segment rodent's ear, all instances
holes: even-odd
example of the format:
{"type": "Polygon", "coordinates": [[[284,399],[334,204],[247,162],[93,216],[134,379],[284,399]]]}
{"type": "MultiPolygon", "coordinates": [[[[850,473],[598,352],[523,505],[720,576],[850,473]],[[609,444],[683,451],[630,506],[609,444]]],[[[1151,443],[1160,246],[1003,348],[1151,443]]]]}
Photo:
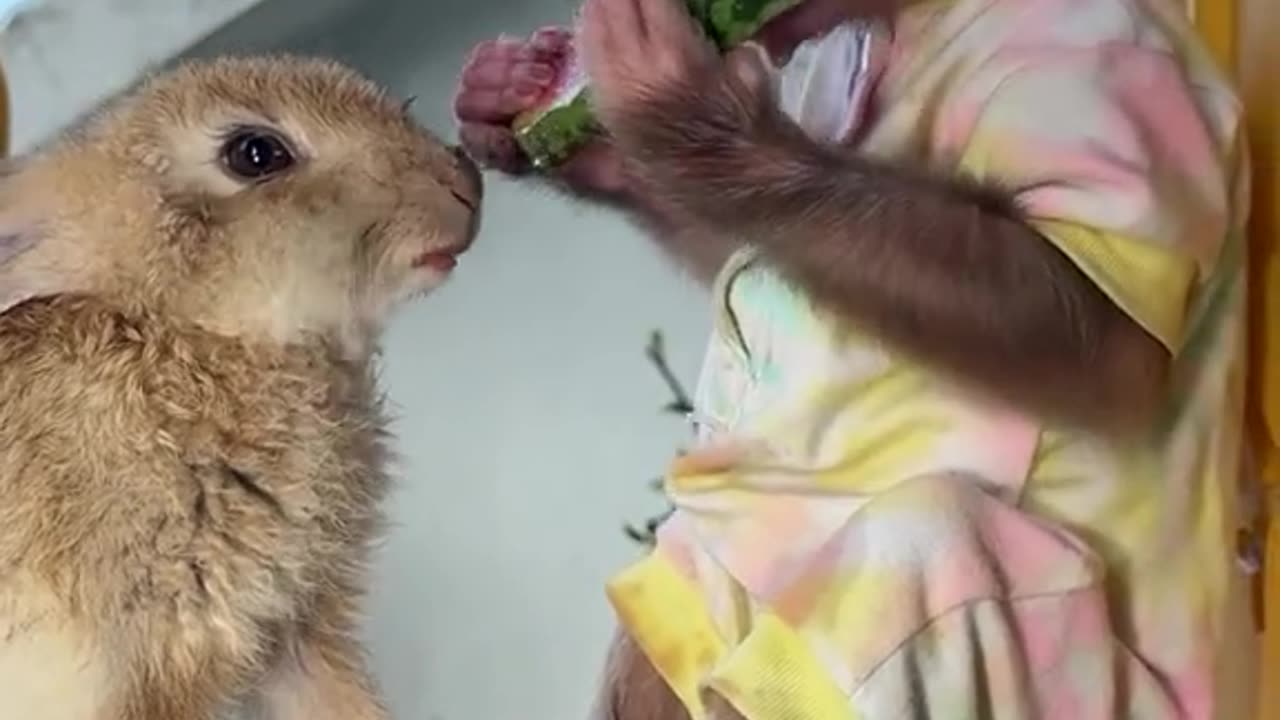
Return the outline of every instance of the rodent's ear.
{"type": "Polygon", "coordinates": [[[30,282],[35,278],[27,277],[18,260],[40,243],[40,234],[34,226],[22,227],[5,227],[4,217],[0,216],[0,313],[5,312],[11,307],[32,297],[39,292],[35,289],[39,283],[30,282]]]}

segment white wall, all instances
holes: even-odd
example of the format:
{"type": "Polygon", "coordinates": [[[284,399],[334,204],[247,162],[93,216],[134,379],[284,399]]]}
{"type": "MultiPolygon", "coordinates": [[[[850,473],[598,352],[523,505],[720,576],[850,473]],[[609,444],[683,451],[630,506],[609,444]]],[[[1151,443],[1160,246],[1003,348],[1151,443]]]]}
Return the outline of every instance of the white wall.
{"type": "MultiPolygon", "coordinates": [[[[70,122],[101,99],[132,83],[140,69],[166,60],[262,0],[22,0],[22,10],[0,37],[0,56],[12,100],[10,138],[12,151],[22,152],[70,122]]],[[[14,0],[4,0],[5,10],[15,7],[14,0]]]]}
{"type": "MultiPolygon", "coordinates": [[[[642,355],[649,329],[662,328],[677,371],[692,386],[709,319],[703,292],[677,276],[645,239],[615,218],[489,177],[483,234],[448,286],[404,314],[387,342],[387,385],[403,417],[396,427],[407,465],[390,509],[396,526],[380,557],[368,631],[376,669],[398,718],[432,720],[570,720],[583,717],[612,623],[601,583],[638,553],[620,531],[621,523],[662,510],[662,499],[645,486],[688,435],[680,420],[658,412],[667,392],[642,355]]],[[[448,104],[455,74],[470,44],[503,31],[525,33],[541,22],[567,18],[574,6],[566,0],[536,0],[526,3],[395,0],[359,2],[357,11],[296,34],[288,29],[297,12],[315,16],[307,0],[272,0],[195,50],[196,54],[275,45],[339,55],[405,95],[417,94],[416,108],[425,122],[453,136],[448,104]]]]}

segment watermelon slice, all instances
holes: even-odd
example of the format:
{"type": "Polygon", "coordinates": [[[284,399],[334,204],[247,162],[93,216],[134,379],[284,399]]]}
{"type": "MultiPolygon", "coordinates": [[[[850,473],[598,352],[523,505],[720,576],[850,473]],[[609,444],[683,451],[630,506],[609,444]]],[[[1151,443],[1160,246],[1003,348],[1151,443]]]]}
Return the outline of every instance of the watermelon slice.
{"type": "MultiPolygon", "coordinates": [[[[518,116],[512,124],[516,140],[536,168],[545,169],[563,162],[580,146],[602,131],[591,112],[587,79],[574,48],[563,62],[561,75],[535,107],[518,116]]],[[[723,52],[749,38],[777,15],[799,4],[802,0],[686,0],[690,14],[702,28],[708,38],[723,52]]]]}
{"type": "Polygon", "coordinates": [[[535,106],[515,119],[513,128],[517,142],[536,168],[542,169],[561,163],[579,146],[597,132],[599,128],[590,110],[586,75],[575,48],[571,47],[562,62],[560,75],[535,106]]]}

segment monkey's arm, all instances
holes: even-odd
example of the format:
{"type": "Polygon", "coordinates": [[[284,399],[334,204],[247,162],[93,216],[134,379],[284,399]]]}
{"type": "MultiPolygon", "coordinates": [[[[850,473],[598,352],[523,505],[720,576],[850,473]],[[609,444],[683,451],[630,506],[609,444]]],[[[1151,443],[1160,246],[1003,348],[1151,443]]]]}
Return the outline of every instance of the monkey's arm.
{"type": "Polygon", "coordinates": [[[586,145],[562,165],[550,172],[529,176],[531,180],[571,201],[582,202],[622,213],[627,219],[654,238],[660,247],[696,279],[709,285],[735,246],[724,234],[707,232],[678,221],[670,208],[665,207],[657,194],[645,191],[624,165],[625,161],[608,139],[600,139],[586,145]]]}
{"type": "MultiPolygon", "coordinates": [[[[812,141],[775,107],[769,94],[723,73],[650,92],[642,111],[615,116],[612,129],[646,192],[697,231],[680,235],[693,243],[708,235],[731,236],[752,244],[819,302],[909,354],[1022,405],[1066,419],[1121,427],[1144,423],[1165,398],[1173,338],[1157,338],[1123,310],[1055,244],[1032,228],[1010,193],[923,169],[892,165],[812,141]]],[[[1172,308],[1186,298],[1194,271],[1185,255],[1169,261],[1185,271],[1160,288],[1172,308]]],[[[1145,198],[1158,195],[1150,186],[1130,191],[1145,198]]],[[[1137,163],[1122,170],[1142,176],[1137,163]]],[[[1039,118],[1033,105],[1020,110],[1039,118]]]]}

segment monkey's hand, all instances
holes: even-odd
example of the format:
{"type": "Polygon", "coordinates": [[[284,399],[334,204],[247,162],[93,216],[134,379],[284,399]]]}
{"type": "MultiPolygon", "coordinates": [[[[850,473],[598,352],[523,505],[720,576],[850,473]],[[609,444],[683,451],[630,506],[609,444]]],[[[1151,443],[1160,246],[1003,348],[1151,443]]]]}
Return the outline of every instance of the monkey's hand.
{"type": "MultiPolygon", "coordinates": [[[[535,106],[564,67],[572,38],[567,28],[543,27],[524,40],[505,37],[480,43],[471,52],[462,69],[453,103],[461,143],[468,155],[484,166],[512,175],[529,175],[531,164],[516,142],[511,125],[517,116],[535,106]]],[[[621,200],[625,189],[620,156],[607,140],[599,140],[582,148],[547,177],[572,194],[596,200],[621,200]]]]}
{"type": "MultiPolygon", "coordinates": [[[[692,96],[708,104],[730,101],[764,104],[766,83],[734,82],[741,71],[760,67],[750,61],[751,51],[739,51],[723,60],[709,41],[702,37],[681,0],[587,0],[583,7],[578,32],[585,68],[591,80],[593,111],[627,156],[647,148],[644,119],[679,102],[682,115],[697,115],[697,108],[683,105],[692,96]]],[[[726,133],[742,129],[725,127],[726,133]]]]}
{"type": "Polygon", "coordinates": [[[586,0],[577,30],[585,68],[591,79],[593,111],[610,136],[611,144],[622,159],[623,183],[630,195],[662,208],[668,226],[710,225],[711,232],[730,233],[733,228],[718,226],[717,219],[700,214],[700,199],[715,193],[724,214],[734,215],[743,199],[735,191],[775,155],[787,156],[798,145],[812,145],[801,129],[778,108],[763,46],[750,41],[722,56],[701,35],[680,0],[586,0]],[[742,180],[727,184],[720,181],[734,176],[742,180]]]}

